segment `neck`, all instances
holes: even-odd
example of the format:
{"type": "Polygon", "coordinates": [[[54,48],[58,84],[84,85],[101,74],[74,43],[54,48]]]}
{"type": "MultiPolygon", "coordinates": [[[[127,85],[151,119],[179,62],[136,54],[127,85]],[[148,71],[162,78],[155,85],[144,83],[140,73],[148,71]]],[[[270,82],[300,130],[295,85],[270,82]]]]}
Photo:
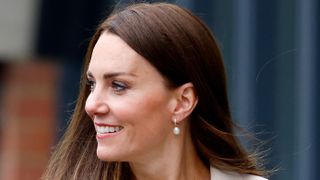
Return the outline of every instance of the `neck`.
{"type": "Polygon", "coordinates": [[[209,180],[210,178],[209,167],[206,167],[200,159],[196,152],[193,144],[191,138],[190,134],[181,133],[181,134],[177,136],[173,135],[172,140],[169,141],[157,154],[138,162],[129,162],[131,168],[137,180],[162,180],[164,179],[169,180],[183,180],[200,179],[209,180]]]}

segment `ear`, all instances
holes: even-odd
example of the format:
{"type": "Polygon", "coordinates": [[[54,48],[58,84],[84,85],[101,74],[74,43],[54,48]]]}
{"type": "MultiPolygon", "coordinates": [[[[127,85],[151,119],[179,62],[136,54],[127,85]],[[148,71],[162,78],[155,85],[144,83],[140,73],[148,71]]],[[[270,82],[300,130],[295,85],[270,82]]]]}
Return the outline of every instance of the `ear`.
{"type": "Polygon", "coordinates": [[[176,117],[177,121],[178,122],[182,121],[190,115],[196,106],[198,102],[198,98],[195,91],[194,87],[192,83],[186,83],[176,89],[176,93],[177,103],[174,110],[174,116],[176,117]]]}

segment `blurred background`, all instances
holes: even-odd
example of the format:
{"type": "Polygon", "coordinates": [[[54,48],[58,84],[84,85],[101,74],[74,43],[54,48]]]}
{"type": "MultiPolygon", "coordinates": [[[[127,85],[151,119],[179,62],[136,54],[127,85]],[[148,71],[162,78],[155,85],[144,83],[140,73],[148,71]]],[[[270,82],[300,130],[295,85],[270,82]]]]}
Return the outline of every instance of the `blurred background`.
{"type": "MultiPolygon", "coordinates": [[[[320,169],[320,135],[320,107],[320,78],[320,35],[320,2],[316,0],[205,0],[201,1],[191,0],[171,1],[190,9],[212,29],[219,43],[224,56],[228,75],[229,92],[233,117],[242,126],[256,133],[259,138],[267,142],[265,148],[269,148],[266,164],[268,168],[279,168],[269,179],[282,180],[315,180],[320,169]]],[[[82,60],[90,38],[101,19],[109,14],[114,7],[128,3],[130,1],[102,0],[0,0],[0,180],[31,180],[39,178],[48,160],[52,147],[62,135],[72,113],[78,91],[82,60]]]]}

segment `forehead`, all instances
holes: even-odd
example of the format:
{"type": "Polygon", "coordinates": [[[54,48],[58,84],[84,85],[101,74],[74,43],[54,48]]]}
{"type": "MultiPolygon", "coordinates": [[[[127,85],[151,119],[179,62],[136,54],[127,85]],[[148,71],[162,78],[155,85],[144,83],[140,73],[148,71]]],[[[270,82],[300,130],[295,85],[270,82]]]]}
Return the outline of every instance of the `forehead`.
{"type": "Polygon", "coordinates": [[[110,33],[105,32],[100,36],[95,46],[94,47],[89,65],[89,69],[95,70],[103,67],[106,71],[109,71],[108,67],[112,68],[109,70],[114,70],[121,67],[122,68],[127,68],[131,67],[132,68],[143,65],[144,58],[137,53],[125,43],[122,39],[117,36],[110,33]]]}
{"type": "Polygon", "coordinates": [[[140,55],[135,51],[128,45],[118,36],[110,33],[104,32],[99,38],[93,50],[87,73],[97,76],[101,77],[105,74],[112,73],[122,73],[131,74],[137,77],[142,80],[147,81],[152,81],[165,83],[166,82],[163,77],[154,66],[149,63],[145,58],[140,55]]]}

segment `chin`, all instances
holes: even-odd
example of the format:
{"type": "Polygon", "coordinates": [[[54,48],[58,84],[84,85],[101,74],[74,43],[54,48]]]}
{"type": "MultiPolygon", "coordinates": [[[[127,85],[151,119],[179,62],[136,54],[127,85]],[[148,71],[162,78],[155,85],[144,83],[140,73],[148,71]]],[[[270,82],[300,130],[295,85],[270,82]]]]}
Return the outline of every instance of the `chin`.
{"type": "Polygon", "coordinates": [[[115,161],[121,161],[121,159],[123,159],[119,153],[119,151],[116,151],[116,150],[112,152],[109,148],[98,147],[97,150],[97,157],[102,161],[110,161],[108,162],[115,161]]]}

